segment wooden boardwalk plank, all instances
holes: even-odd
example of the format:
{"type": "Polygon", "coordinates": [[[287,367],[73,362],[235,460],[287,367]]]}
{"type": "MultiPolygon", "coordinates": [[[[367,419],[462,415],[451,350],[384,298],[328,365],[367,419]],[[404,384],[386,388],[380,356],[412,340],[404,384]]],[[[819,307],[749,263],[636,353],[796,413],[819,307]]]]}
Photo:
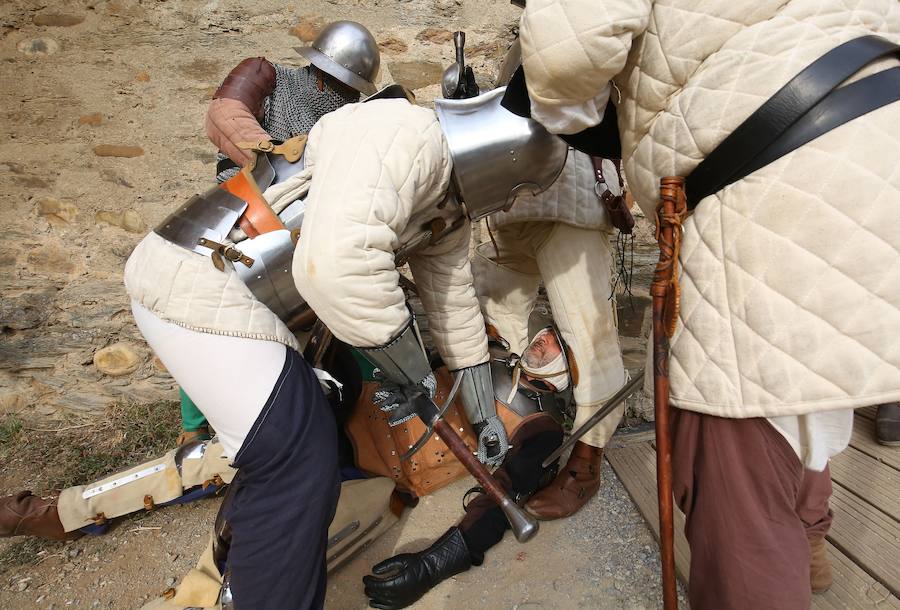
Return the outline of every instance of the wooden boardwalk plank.
{"type": "MultiPolygon", "coordinates": [[[[658,541],[659,535],[659,519],[655,472],[655,452],[649,443],[642,443],[628,446],[624,448],[606,451],[605,455],[641,512],[658,541]]],[[[679,578],[684,582],[688,582],[690,559],[689,549],[684,533],[684,515],[675,507],[675,548],[676,570],[679,578]]]]}
{"type": "Polygon", "coordinates": [[[896,447],[890,447],[878,444],[875,438],[874,425],[874,421],[858,415],[854,419],[854,425],[851,439],[850,446],[896,469],[900,470],[900,450],[896,447]]]}
{"type": "Polygon", "coordinates": [[[867,407],[861,408],[855,410],[855,414],[864,418],[874,421],[877,408],[877,406],[871,406],[867,407]]]}
{"type": "Polygon", "coordinates": [[[830,467],[833,481],[842,487],[852,492],[883,512],[900,521],[900,471],[891,467],[852,447],[848,448],[830,461],[830,467]]]}
{"type": "MultiPolygon", "coordinates": [[[[829,542],[828,549],[834,571],[835,583],[829,591],[813,596],[813,608],[839,610],[870,608],[900,610],[900,599],[868,574],[850,558],[829,542]]],[[[649,442],[608,450],[605,455],[638,507],[656,537],[659,531],[655,475],[655,451],[649,442]]],[[[684,533],[684,516],[676,507],[675,516],[675,546],[676,568],[679,578],[687,583],[689,573],[690,553],[684,533]]],[[[840,505],[836,522],[843,520],[844,508],[840,505]]],[[[850,535],[850,530],[845,527],[841,535],[850,535]]]]}
{"type": "Polygon", "coordinates": [[[813,607],[818,608],[836,608],[849,609],[863,607],[889,608],[895,610],[900,608],[900,599],[894,595],[883,585],[864,572],[860,567],[830,543],[828,543],[828,551],[833,570],[834,584],[826,593],[813,596],[813,607]]]}
{"type": "Polygon", "coordinates": [[[890,590],[895,596],[900,594],[900,523],[839,485],[835,485],[830,504],[834,514],[834,521],[827,537],[834,545],[890,590]]]}

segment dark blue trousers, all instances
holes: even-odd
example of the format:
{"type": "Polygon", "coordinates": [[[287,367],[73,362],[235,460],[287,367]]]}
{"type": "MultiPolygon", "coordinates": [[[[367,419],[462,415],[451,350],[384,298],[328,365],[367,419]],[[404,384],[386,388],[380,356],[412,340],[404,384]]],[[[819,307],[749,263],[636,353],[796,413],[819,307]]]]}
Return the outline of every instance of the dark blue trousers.
{"type": "Polygon", "coordinates": [[[287,349],[283,369],[269,398],[234,460],[234,466],[239,469],[235,482],[238,488],[226,516],[231,525],[232,539],[227,564],[231,574],[231,589],[236,610],[294,609],[301,610],[323,608],[325,599],[327,531],[334,514],[340,490],[337,450],[337,434],[334,417],[312,369],[295,350],[287,349]]]}

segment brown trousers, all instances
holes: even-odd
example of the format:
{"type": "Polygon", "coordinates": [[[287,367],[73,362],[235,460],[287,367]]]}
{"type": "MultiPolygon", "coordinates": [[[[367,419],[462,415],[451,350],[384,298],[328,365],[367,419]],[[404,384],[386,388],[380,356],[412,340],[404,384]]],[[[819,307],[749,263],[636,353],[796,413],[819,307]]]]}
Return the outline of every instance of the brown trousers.
{"type": "Polygon", "coordinates": [[[809,537],[824,536],[832,522],[828,502],[832,490],[829,470],[818,472],[806,470],[787,441],[764,419],[727,419],[676,409],[673,413],[673,484],[675,501],[686,515],[685,532],[691,551],[689,599],[693,610],[742,610],[746,609],[807,610],[811,604],[809,537]]]}

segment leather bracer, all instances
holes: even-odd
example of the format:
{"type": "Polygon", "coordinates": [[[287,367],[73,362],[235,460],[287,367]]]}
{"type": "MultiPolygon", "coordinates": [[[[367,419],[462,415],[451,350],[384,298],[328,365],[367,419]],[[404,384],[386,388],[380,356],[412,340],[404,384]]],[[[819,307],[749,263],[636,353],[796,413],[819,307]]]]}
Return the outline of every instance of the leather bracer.
{"type": "Polygon", "coordinates": [[[257,119],[261,121],[264,117],[264,101],[274,90],[276,83],[276,75],[275,68],[263,57],[244,59],[230,72],[214,94],[213,99],[225,98],[237,100],[245,104],[257,119]]]}

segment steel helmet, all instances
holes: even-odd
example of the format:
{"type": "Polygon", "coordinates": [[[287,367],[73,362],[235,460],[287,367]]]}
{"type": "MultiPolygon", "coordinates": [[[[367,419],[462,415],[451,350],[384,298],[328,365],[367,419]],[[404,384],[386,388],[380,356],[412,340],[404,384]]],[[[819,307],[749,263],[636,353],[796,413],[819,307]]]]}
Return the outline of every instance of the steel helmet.
{"type": "Polygon", "coordinates": [[[375,94],[376,88],[374,81],[380,68],[380,54],[375,39],[369,30],[359,23],[348,21],[337,21],[327,25],[319,34],[310,46],[302,47],[294,47],[296,51],[311,62],[316,67],[345,84],[366,95],[375,94]]]}

